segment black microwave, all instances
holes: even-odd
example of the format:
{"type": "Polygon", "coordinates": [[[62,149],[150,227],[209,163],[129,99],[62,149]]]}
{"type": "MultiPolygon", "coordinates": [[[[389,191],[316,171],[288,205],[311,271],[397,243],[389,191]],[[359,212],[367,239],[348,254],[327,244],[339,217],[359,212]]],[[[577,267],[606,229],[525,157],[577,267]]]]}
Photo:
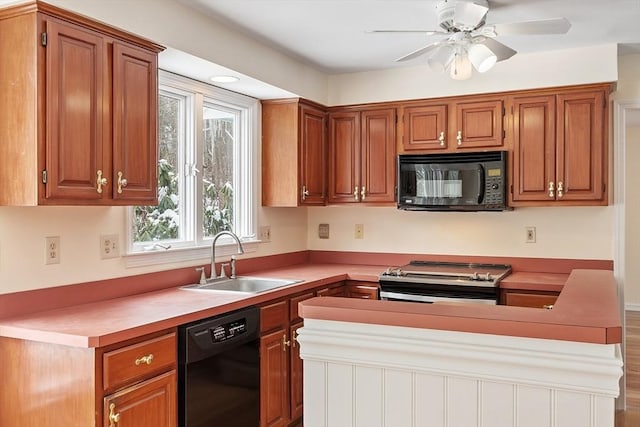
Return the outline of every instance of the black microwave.
{"type": "Polygon", "coordinates": [[[406,154],[398,155],[397,166],[397,203],[399,209],[408,210],[455,211],[498,211],[507,210],[506,201],[507,151],[491,151],[489,152],[474,152],[431,154],[406,154]]]}

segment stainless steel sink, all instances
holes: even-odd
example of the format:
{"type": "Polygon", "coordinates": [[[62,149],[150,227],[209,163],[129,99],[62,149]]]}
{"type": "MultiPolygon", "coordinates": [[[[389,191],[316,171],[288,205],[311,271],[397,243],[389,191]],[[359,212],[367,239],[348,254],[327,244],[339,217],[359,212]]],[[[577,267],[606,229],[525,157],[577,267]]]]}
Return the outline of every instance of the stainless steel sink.
{"type": "Polygon", "coordinates": [[[184,286],[180,289],[206,291],[222,291],[252,294],[268,291],[280,287],[302,282],[304,280],[299,280],[272,278],[267,278],[243,276],[232,278],[224,278],[208,279],[205,284],[196,284],[184,286]]]}

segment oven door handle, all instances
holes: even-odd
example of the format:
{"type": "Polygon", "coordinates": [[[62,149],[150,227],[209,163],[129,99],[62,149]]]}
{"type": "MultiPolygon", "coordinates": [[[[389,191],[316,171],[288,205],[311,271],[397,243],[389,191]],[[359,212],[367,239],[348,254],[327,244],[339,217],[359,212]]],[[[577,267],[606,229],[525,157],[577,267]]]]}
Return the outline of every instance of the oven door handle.
{"type": "Polygon", "coordinates": [[[381,290],[380,295],[381,300],[387,299],[409,301],[426,303],[441,302],[460,302],[469,303],[469,302],[488,305],[495,305],[498,303],[493,299],[482,299],[446,297],[440,297],[425,295],[421,295],[401,293],[382,291],[381,290]]]}

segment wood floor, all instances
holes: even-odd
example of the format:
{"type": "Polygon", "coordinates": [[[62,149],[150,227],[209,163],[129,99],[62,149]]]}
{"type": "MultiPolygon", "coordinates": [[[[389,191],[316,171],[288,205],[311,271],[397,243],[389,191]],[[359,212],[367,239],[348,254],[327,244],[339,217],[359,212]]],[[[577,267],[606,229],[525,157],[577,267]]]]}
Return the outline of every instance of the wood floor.
{"type": "Polygon", "coordinates": [[[623,412],[619,412],[616,417],[616,427],[636,427],[640,426],[640,312],[635,312],[627,311],[625,315],[626,319],[626,336],[625,340],[626,350],[625,364],[626,384],[626,400],[627,410],[623,412]]]}

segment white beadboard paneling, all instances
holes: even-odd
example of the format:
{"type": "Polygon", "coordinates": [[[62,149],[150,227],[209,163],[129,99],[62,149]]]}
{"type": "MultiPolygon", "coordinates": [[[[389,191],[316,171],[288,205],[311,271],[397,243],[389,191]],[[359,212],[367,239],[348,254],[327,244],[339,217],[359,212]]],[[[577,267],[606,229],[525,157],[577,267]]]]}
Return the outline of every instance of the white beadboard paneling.
{"type": "Polygon", "coordinates": [[[593,414],[591,402],[591,396],[587,394],[562,391],[556,391],[554,402],[555,412],[555,426],[562,427],[605,427],[594,425],[592,417],[593,414]]]}
{"type": "Polygon", "coordinates": [[[480,408],[481,427],[513,427],[514,423],[514,403],[515,387],[513,384],[484,381],[480,384],[480,408]]]}
{"type": "MultiPolygon", "coordinates": [[[[330,427],[338,426],[343,427],[350,427],[354,425],[354,414],[353,410],[354,402],[354,372],[353,365],[343,364],[331,363],[327,365],[327,426],[330,427]]],[[[305,424],[307,417],[305,412],[305,424]]],[[[307,401],[305,398],[305,407],[307,401]]]]}
{"type": "Polygon", "coordinates": [[[414,398],[415,422],[415,426],[443,427],[446,426],[447,417],[445,400],[446,392],[446,384],[444,376],[435,374],[415,374],[414,398]]]}
{"type": "Polygon", "coordinates": [[[305,422],[307,426],[340,427],[418,427],[614,427],[614,400],[618,395],[622,364],[619,345],[606,345],[413,328],[306,319],[299,337],[301,356],[305,362],[305,422]],[[309,399],[309,390],[323,390],[325,409],[316,408],[323,400],[309,399]],[[324,423],[316,422],[315,414],[327,413],[324,423]]]}
{"type": "Polygon", "coordinates": [[[516,418],[516,427],[540,427],[551,426],[552,418],[552,391],[547,388],[518,385],[516,388],[517,395],[515,404],[516,418]]]}
{"type": "Polygon", "coordinates": [[[447,393],[446,397],[447,419],[446,427],[466,427],[477,426],[479,417],[478,398],[478,381],[474,380],[452,377],[448,377],[446,381],[447,383],[446,387],[447,393]]]}
{"type": "Polygon", "coordinates": [[[414,426],[412,417],[413,409],[413,377],[412,372],[384,369],[384,386],[383,407],[384,427],[401,426],[414,426]]]}
{"type": "Polygon", "coordinates": [[[382,427],[383,423],[383,396],[384,390],[383,369],[359,366],[355,366],[355,427],[382,427]]]}
{"type": "Polygon", "coordinates": [[[310,404],[304,408],[305,427],[328,427],[326,411],[328,407],[327,400],[327,363],[319,361],[308,360],[303,363],[303,376],[304,380],[303,387],[303,400],[310,404]]]}

